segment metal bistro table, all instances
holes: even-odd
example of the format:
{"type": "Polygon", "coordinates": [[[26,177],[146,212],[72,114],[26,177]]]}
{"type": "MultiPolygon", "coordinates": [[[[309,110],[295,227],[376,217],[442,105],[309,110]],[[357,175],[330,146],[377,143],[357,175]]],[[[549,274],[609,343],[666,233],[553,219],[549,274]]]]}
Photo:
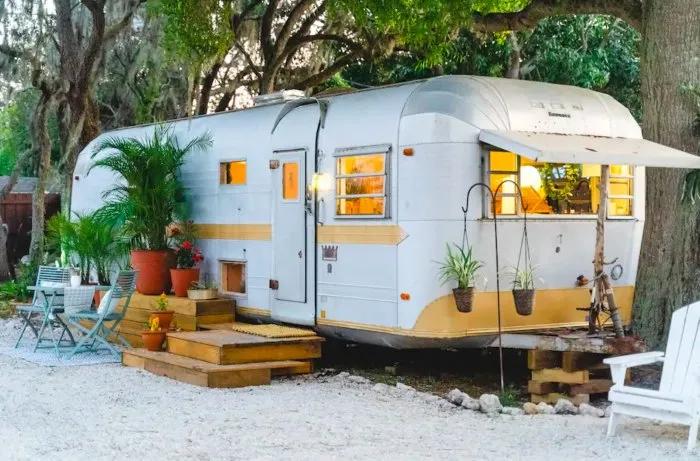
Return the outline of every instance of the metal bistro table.
{"type": "MultiPolygon", "coordinates": [[[[64,296],[66,288],[73,288],[71,287],[45,286],[30,285],[26,289],[42,294],[43,304],[42,323],[36,335],[36,343],[33,351],[42,348],[54,348],[57,355],[60,355],[59,347],[74,347],[76,343],[72,334],[66,323],[61,319],[60,315],[65,313],[65,309],[64,296]],[[51,324],[53,321],[57,322],[60,326],[62,330],[60,335],[57,340],[51,324]],[[43,336],[48,328],[51,336],[47,338],[43,336]],[[49,342],[49,345],[42,345],[43,342],[49,342]],[[56,303],[61,298],[61,304],[56,303]],[[63,338],[67,333],[68,339],[63,338]]],[[[110,286],[100,285],[84,285],[85,287],[94,288],[95,291],[105,291],[110,289],[110,286]]]]}

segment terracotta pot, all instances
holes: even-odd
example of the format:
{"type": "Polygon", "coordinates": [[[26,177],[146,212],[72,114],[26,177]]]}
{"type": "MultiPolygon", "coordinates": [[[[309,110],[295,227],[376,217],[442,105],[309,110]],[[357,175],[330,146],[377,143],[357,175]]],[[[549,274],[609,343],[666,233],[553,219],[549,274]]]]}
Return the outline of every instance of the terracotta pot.
{"type": "Polygon", "coordinates": [[[527,316],[531,315],[533,310],[534,304],[534,299],[535,289],[513,289],[512,291],[515,305],[517,313],[522,316],[527,316]]]}
{"type": "Polygon", "coordinates": [[[147,350],[152,351],[162,351],[163,343],[166,337],[166,331],[143,331],[141,334],[144,345],[147,350]]]}
{"type": "Polygon", "coordinates": [[[167,311],[155,311],[150,313],[149,317],[149,321],[157,317],[159,321],[159,328],[164,331],[168,331],[172,322],[174,315],[174,311],[169,310],[167,311]]]}
{"type": "Polygon", "coordinates": [[[176,268],[174,269],[170,269],[170,274],[175,295],[179,297],[186,297],[188,289],[192,287],[193,282],[199,282],[199,268],[188,268],[184,269],[176,268]]]}
{"type": "Polygon", "coordinates": [[[140,293],[148,295],[158,295],[162,293],[168,293],[170,289],[170,276],[169,272],[172,262],[172,252],[169,250],[132,250],[131,255],[131,264],[134,270],[138,271],[136,287],[140,293]]]}
{"type": "Polygon", "coordinates": [[[466,288],[457,288],[453,289],[453,293],[458,311],[464,313],[468,313],[472,311],[472,307],[474,295],[474,287],[468,287],[466,288]]]}

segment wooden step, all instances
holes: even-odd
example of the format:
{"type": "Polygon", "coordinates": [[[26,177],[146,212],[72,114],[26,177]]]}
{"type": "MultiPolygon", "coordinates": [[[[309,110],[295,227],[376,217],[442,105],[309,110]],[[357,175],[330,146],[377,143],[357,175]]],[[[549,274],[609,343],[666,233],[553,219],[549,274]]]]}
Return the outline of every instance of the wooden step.
{"type": "Polygon", "coordinates": [[[270,338],[224,330],[210,330],[191,332],[176,332],[168,333],[168,352],[173,354],[196,359],[216,364],[235,364],[289,360],[309,360],[321,357],[321,344],[324,339],[318,336],[286,338],[270,338]]]}
{"type": "Polygon", "coordinates": [[[312,372],[312,365],[310,361],[280,361],[230,365],[217,365],[186,357],[171,354],[167,352],[152,352],[145,349],[130,349],[123,352],[122,361],[124,365],[143,369],[157,375],[167,377],[183,382],[204,387],[223,388],[231,388],[269,384],[272,376],[306,373],[312,372]]]}
{"type": "MultiPolygon", "coordinates": [[[[173,311],[177,314],[189,316],[196,316],[222,314],[233,314],[235,309],[235,301],[231,299],[221,298],[210,300],[191,300],[187,298],[172,296],[168,296],[168,309],[173,311]]],[[[147,311],[151,311],[155,310],[156,302],[159,296],[144,295],[139,293],[134,293],[130,301],[129,308],[139,309],[147,311]]]]}

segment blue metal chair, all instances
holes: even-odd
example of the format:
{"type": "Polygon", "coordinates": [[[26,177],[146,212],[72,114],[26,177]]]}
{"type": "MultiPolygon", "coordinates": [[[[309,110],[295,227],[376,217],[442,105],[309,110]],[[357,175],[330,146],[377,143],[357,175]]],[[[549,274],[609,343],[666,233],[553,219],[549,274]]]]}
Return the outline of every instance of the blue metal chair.
{"type": "Polygon", "coordinates": [[[136,271],[119,271],[113,281],[110,290],[106,292],[101,303],[105,308],[101,313],[90,310],[75,312],[68,314],[68,323],[77,329],[83,335],[68,355],[69,358],[77,353],[89,351],[107,350],[116,356],[120,357],[120,351],[108,341],[111,335],[125,347],[130,347],[129,343],[118,333],[117,329],[127,310],[136,285],[136,271]],[[124,299],[123,306],[119,312],[114,308],[124,299]]]}
{"type": "Polygon", "coordinates": [[[74,345],[75,341],[69,329],[59,315],[64,313],[63,302],[63,293],[59,290],[70,284],[70,269],[51,266],[40,266],[36,280],[36,288],[45,287],[49,291],[57,288],[57,292],[49,294],[39,289],[35,290],[31,304],[17,306],[16,310],[23,322],[23,328],[15,345],[17,349],[28,327],[32,331],[36,339],[35,350],[40,347],[54,347],[57,351],[62,342],[68,342],[68,345],[74,345]],[[57,341],[54,334],[53,325],[61,327],[61,333],[57,341]],[[33,318],[40,318],[41,322],[37,327],[33,322],[33,318]],[[42,342],[52,342],[52,346],[40,346],[42,342]],[[47,329],[51,335],[51,338],[43,338],[47,329]],[[68,339],[63,339],[67,333],[68,339]]]}

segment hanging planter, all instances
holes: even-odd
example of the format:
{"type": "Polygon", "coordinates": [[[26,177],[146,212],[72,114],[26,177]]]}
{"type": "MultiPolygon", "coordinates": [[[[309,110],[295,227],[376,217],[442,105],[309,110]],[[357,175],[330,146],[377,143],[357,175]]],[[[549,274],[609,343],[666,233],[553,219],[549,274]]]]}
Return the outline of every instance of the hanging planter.
{"type": "Polygon", "coordinates": [[[458,311],[462,313],[468,313],[472,311],[473,302],[474,296],[474,287],[469,287],[465,288],[453,288],[453,294],[456,304],[458,311]]]}
{"type": "Polygon", "coordinates": [[[534,306],[535,296],[535,286],[534,282],[536,274],[535,268],[532,264],[527,231],[527,215],[525,214],[523,220],[523,232],[519,252],[517,265],[512,270],[512,275],[513,279],[512,290],[515,308],[517,313],[522,316],[528,316],[532,314],[534,306]]]}
{"type": "Polygon", "coordinates": [[[453,244],[454,249],[448,244],[446,248],[447,252],[446,256],[440,267],[440,277],[443,284],[453,282],[457,282],[457,288],[453,288],[453,294],[458,311],[464,313],[472,312],[474,293],[474,282],[476,274],[483,266],[481,262],[475,259],[472,249],[469,245],[465,251],[464,245],[460,246],[453,244]]]}
{"type": "Polygon", "coordinates": [[[523,316],[527,316],[531,315],[533,310],[535,297],[535,289],[513,289],[512,292],[514,300],[516,311],[519,315],[523,316]]]}

